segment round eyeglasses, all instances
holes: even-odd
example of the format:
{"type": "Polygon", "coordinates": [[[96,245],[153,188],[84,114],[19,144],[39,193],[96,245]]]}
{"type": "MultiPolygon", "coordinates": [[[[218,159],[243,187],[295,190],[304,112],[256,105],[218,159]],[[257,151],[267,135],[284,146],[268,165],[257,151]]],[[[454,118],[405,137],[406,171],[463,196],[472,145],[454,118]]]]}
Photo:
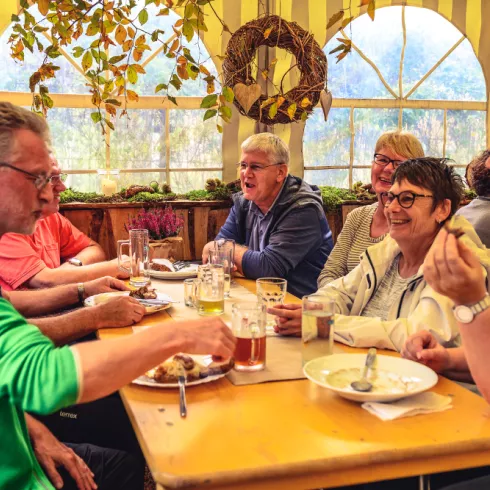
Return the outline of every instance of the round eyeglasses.
{"type": "Polygon", "coordinates": [[[414,203],[417,198],[433,198],[433,195],[427,195],[419,194],[409,191],[404,191],[399,194],[395,194],[391,192],[384,192],[380,194],[381,201],[384,207],[388,206],[396,199],[401,207],[407,209],[412,207],[414,203]]]}
{"type": "Polygon", "coordinates": [[[385,167],[391,163],[392,163],[394,169],[396,169],[399,165],[403,163],[405,161],[399,160],[395,160],[391,159],[384,155],[383,154],[375,153],[374,156],[374,162],[378,165],[385,167]]]}

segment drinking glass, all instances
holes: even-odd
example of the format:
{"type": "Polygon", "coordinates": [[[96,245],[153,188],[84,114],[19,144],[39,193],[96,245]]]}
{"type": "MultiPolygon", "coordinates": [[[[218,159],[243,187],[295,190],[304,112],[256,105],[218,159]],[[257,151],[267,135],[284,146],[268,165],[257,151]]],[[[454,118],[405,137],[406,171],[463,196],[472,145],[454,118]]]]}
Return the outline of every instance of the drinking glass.
{"type": "MultiPolygon", "coordinates": [[[[274,307],[279,304],[283,304],[287,290],[287,282],[285,279],[277,278],[260,278],[256,280],[256,293],[259,302],[269,307],[274,307]]],[[[268,329],[273,328],[275,324],[274,315],[267,314],[267,325],[268,329]]]]}
{"type": "Polygon", "coordinates": [[[302,357],[303,365],[307,362],[318,357],[329,355],[333,354],[333,349],[335,302],[327,297],[311,295],[302,297],[302,357]]]}
{"type": "Polygon", "coordinates": [[[266,306],[257,302],[251,303],[232,304],[232,330],[237,340],[235,351],[235,370],[248,372],[261,370],[265,368],[266,360],[266,306]]]}
{"type": "Polygon", "coordinates": [[[225,298],[230,298],[230,290],[231,276],[233,260],[232,249],[230,248],[224,248],[220,250],[209,249],[209,264],[219,264],[223,265],[224,271],[224,294],[225,298]]]}
{"type": "Polygon", "coordinates": [[[214,240],[215,250],[220,251],[221,251],[231,250],[232,258],[232,262],[231,267],[233,270],[234,264],[235,244],[235,240],[231,239],[220,238],[214,240]]]}
{"type": "Polygon", "coordinates": [[[129,231],[129,240],[118,240],[118,268],[130,274],[130,285],[137,287],[147,286],[150,282],[149,271],[149,237],[148,230],[144,229],[133,229],[129,231]],[[129,269],[122,264],[122,251],[125,246],[129,247],[130,266],[129,269]]]}
{"type": "Polygon", "coordinates": [[[220,315],[224,313],[224,275],[223,266],[218,264],[210,264],[201,272],[200,282],[198,288],[198,296],[197,307],[199,315],[207,316],[220,315]]]}
{"type": "Polygon", "coordinates": [[[200,282],[200,280],[195,278],[184,279],[184,301],[186,306],[192,307],[196,307],[200,282]]]}

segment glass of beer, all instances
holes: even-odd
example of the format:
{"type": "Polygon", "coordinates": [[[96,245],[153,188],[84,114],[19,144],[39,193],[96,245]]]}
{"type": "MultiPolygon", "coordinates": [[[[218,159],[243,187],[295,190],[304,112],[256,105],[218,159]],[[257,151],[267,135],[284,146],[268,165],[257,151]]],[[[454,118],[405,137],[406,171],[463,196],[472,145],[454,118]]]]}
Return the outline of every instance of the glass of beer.
{"type": "Polygon", "coordinates": [[[233,253],[231,248],[224,248],[220,250],[216,250],[210,249],[209,252],[209,260],[208,258],[210,264],[221,264],[224,269],[224,294],[225,298],[230,298],[230,291],[231,275],[233,264],[233,253]]]}
{"type": "Polygon", "coordinates": [[[266,360],[266,308],[264,304],[256,303],[232,304],[232,327],[233,333],[237,339],[235,351],[235,370],[249,372],[258,371],[265,368],[266,360]]]}
{"type": "Polygon", "coordinates": [[[319,296],[311,295],[302,297],[302,356],[303,366],[307,362],[318,357],[329,355],[333,352],[335,302],[324,296],[319,296]]]}
{"type": "Polygon", "coordinates": [[[204,268],[202,270],[200,276],[200,282],[198,286],[197,307],[199,315],[208,316],[220,315],[224,313],[224,273],[223,266],[219,264],[209,264],[204,268]]]}
{"type": "MultiPolygon", "coordinates": [[[[287,280],[279,278],[260,278],[256,280],[256,292],[258,301],[267,307],[274,307],[279,304],[283,305],[287,290],[287,280]]],[[[274,315],[267,314],[267,325],[268,329],[273,329],[275,322],[274,315]]]]}
{"type": "Polygon", "coordinates": [[[129,240],[118,240],[118,268],[126,272],[130,275],[130,285],[137,287],[147,286],[150,282],[149,271],[149,235],[147,229],[133,229],[129,231],[129,240]],[[122,250],[127,245],[129,249],[129,268],[122,265],[123,260],[122,255],[122,250]]]}

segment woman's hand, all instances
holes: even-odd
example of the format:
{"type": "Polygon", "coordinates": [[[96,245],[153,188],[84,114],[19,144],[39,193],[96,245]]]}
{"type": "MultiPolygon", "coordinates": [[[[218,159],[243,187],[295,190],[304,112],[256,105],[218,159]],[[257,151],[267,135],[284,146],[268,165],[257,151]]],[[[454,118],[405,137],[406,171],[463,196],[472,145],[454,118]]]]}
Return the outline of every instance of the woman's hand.
{"type": "Polygon", "coordinates": [[[430,332],[426,331],[421,331],[409,336],[401,352],[404,358],[421,363],[434,370],[435,372],[442,373],[451,369],[451,359],[448,349],[444,348],[430,332]]]}
{"type": "Polygon", "coordinates": [[[456,304],[470,305],[478,302],[485,296],[486,292],[482,267],[472,251],[453,235],[445,230],[441,229],[424,262],[424,276],[428,283],[435,291],[448,297],[456,304]]]}
{"type": "Polygon", "coordinates": [[[301,322],[302,308],[300,304],[286,304],[284,305],[277,305],[276,307],[267,309],[268,313],[276,316],[275,320],[276,324],[274,327],[275,332],[284,336],[301,336],[301,322]]]}

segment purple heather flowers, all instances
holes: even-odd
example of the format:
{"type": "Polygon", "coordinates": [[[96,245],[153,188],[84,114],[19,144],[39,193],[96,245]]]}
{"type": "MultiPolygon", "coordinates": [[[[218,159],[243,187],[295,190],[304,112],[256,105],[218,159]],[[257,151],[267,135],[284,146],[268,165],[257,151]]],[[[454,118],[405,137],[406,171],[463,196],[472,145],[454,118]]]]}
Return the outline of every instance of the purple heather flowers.
{"type": "Polygon", "coordinates": [[[149,239],[157,240],[177,236],[184,224],[184,220],[176,215],[171,206],[167,206],[163,209],[161,208],[157,208],[150,210],[141,210],[135,218],[130,218],[128,223],[126,225],[126,230],[137,229],[147,229],[149,233],[149,239]]]}

